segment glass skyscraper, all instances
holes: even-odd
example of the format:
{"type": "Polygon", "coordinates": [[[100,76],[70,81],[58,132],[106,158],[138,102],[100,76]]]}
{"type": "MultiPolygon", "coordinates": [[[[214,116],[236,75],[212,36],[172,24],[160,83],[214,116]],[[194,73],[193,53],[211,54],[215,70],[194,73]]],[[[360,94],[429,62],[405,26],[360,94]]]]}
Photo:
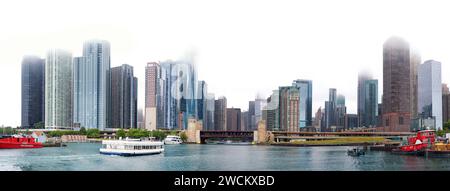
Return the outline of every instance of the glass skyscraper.
{"type": "Polygon", "coordinates": [[[337,92],[335,88],[330,88],[329,91],[329,99],[325,104],[325,127],[328,128],[329,128],[336,125],[336,118],[335,120],[336,115],[335,114],[336,108],[337,102],[336,104],[337,92]]]}
{"type": "Polygon", "coordinates": [[[80,127],[91,128],[96,128],[101,130],[110,127],[110,108],[111,104],[110,99],[111,93],[110,88],[110,46],[109,42],[101,40],[93,40],[84,43],[83,50],[83,56],[81,57],[74,58],[74,114],[73,119],[80,127]]]}
{"type": "Polygon", "coordinates": [[[364,119],[364,126],[369,127],[375,127],[377,126],[378,106],[378,80],[374,79],[370,80],[366,80],[364,83],[364,92],[365,96],[364,97],[364,105],[365,111],[362,115],[364,119]]]}
{"type": "Polygon", "coordinates": [[[360,73],[358,77],[358,126],[363,127],[376,127],[378,124],[378,80],[372,78],[372,76],[367,73],[360,73]]]}
{"type": "Polygon", "coordinates": [[[111,127],[116,128],[137,128],[137,79],[133,73],[133,67],[124,63],[122,66],[111,68],[111,100],[113,104],[111,104],[111,127]]]}
{"type": "MultiPolygon", "coordinates": [[[[215,95],[213,94],[208,93],[207,95],[206,108],[206,129],[204,128],[206,130],[215,130],[214,124],[215,118],[214,120],[215,104],[215,95]]],[[[203,124],[205,124],[204,122],[203,124]]]]}
{"type": "Polygon", "coordinates": [[[312,126],[312,81],[310,80],[304,80],[298,79],[300,80],[294,80],[293,85],[294,86],[300,88],[300,104],[299,108],[300,118],[299,124],[301,129],[302,128],[312,126]]]}
{"type": "Polygon", "coordinates": [[[36,123],[40,122],[44,123],[45,113],[45,109],[44,105],[45,97],[45,60],[35,56],[25,56],[22,61],[21,101],[21,126],[24,128],[33,128],[36,123]]]}
{"type": "Polygon", "coordinates": [[[72,112],[72,93],[73,89],[72,67],[72,54],[63,50],[50,50],[47,54],[45,68],[45,127],[48,129],[67,129],[73,127],[72,112]]]}
{"type": "Polygon", "coordinates": [[[198,81],[197,96],[197,98],[195,99],[197,107],[197,119],[201,121],[202,121],[203,127],[203,129],[208,129],[207,125],[207,85],[205,81],[198,81]]]}
{"type": "Polygon", "coordinates": [[[198,119],[198,111],[197,100],[199,96],[198,87],[199,89],[197,78],[196,69],[192,60],[186,59],[188,60],[174,61],[165,61],[160,63],[161,69],[161,80],[163,81],[162,96],[164,107],[164,118],[165,128],[170,129],[186,129],[188,124],[188,119],[193,118],[198,119]]]}
{"type": "Polygon", "coordinates": [[[418,66],[418,107],[419,115],[422,119],[431,118],[435,118],[435,129],[442,129],[442,92],[441,69],[441,63],[433,60],[429,60],[418,66]]]}

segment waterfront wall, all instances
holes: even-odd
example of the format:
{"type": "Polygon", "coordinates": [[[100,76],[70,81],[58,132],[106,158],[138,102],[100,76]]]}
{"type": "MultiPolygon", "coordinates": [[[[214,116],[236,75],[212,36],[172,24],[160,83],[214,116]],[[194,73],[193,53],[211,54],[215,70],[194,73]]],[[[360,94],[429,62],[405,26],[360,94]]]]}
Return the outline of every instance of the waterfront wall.
{"type": "Polygon", "coordinates": [[[61,137],[61,141],[64,142],[87,142],[87,136],[85,135],[64,135],[62,136],[61,137]]]}

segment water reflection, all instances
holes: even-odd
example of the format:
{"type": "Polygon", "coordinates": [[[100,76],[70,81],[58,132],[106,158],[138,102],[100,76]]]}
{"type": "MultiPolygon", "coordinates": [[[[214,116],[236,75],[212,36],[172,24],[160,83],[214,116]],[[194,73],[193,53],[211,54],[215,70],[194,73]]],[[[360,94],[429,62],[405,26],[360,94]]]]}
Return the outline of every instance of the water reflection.
{"type": "Polygon", "coordinates": [[[427,159],[423,157],[395,155],[385,152],[372,151],[358,157],[347,156],[347,147],[291,147],[244,145],[166,145],[164,154],[135,157],[125,157],[105,155],[101,155],[97,152],[101,144],[83,143],[81,144],[69,144],[68,147],[18,150],[0,150],[0,170],[58,170],[156,170],[182,171],[209,170],[231,170],[235,171],[246,170],[267,170],[272,171],[285,170],[356,171],[369,171],[392,170],[408,171],[415,170],[450,170],[450,159],[444,158],[431,158],[427,159]]]}

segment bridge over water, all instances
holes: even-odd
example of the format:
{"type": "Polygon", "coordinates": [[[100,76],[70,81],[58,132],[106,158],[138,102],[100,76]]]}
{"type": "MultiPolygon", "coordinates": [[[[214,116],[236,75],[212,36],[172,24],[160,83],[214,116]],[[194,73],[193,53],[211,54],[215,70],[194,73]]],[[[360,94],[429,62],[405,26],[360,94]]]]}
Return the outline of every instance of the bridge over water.
{"type": "MultiPolygon", "coordinates": [[[[295,132],[273,131],[268,131],[267,134],[272,134],[275,142],[288,141],[294,139],[304,139],[313,140],[330,139],[338,137],[356,137],[360,136],[369,137],[373,136],[382,137],[397,137],[410,136],[416,134],[412,132],[295,132]]],[[[258,142],[257,134],[265,132],[251,131],[200,131],[199,135],[201,143],[205,143],[205,140],[213,138],[216,139],[239,139],[243,141],[253,141],[258,142]]]]}

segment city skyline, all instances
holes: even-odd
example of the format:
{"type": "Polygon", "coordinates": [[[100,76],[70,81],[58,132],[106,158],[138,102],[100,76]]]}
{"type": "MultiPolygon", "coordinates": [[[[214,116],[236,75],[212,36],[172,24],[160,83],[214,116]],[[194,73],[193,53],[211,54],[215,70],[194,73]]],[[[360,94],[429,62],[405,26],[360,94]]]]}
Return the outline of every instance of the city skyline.
{"type": "MultiPolygon", "coordinates": [[[[402,4],[397,2],[391,4],[380,2],[360,6],[361,10],[345,10],[349,12],[327,20],[323,17],[304,19],[309,12],[308,8],[319,6],[315,3],[309,4],[301,3],[288,5],[281,3],[272,7],[270,3],[261,2],[261,8],[253,10],[254,16],[248,16],[244,14],[253,4],[244,1],[242,7],[234,8],[235,2],[223,4],[226,8],[235,9],[239,15],[224,19],[214,12],[220,10],[220,6],[206,2],[188,3],[178,3],[197,12],[193,15],[187,14],[186,18],[177,18],[162,14],[169,17],[152,19],[142,13],[134,13],[112,24],[114,19],[113,12],[119,10],[120,6],[114,2],[112,12],[105,12],[104,21],[86,22],[89,18],[82,16],[79,21],[62,13],[61,18],[69,21],[59,26],[53,26],[44,20],[52,15],[39,10],[44,15],[36,15],[36,18],[20,17],[16,21],[27,26],[18,26],[10,21],[5,21],[5,31],[0,32],[0,50],[5,53],[0,59],[0,87],[11,91],[2,96],[0,104],[9,109],[0,112],[0,125],[20,126],[20,66],[23,55],[35,55],[45,59],[45,52],[50,48],[55,47],[69,50],[74,57],[81,56],[80,43],[89,39],[98,38],[111,41],[111,68],[127,62],[135,68],[135,76],[143,82],[146,62],[173,60],[192,48],[196,54],[196,62],[198,66],[198,78],[208,82],[208,90],[217,96],[227,96],[227,106],[246,110],[249,100],[253,100],[259,92],[266,98],[270,95],[271,91],[290,84],[295,79],[308,79],[313,81],[313,112],[323,105],[328,96],[327,92],[329,88],[336,88],[338,92],[346,97],[347,113],[356,114],[358,72],[363,69],[371,70],[374,78],[382,82],[382,44],[389,37],[393,35],[401,36],[420,52],[422,61],[432,59],[442,63],[442,83],[449,83],[449,77],[445,74],[448,69],[449,55],[447,46],[450,42],[447,36],[450,30],[438,24],[447,18],[444,7],[428,2],[424,5],[408,1],[410,11],[405,9],[404,15],[389,18],[402,4]],[[146,19],[160,27],[160,31],[141,26],[146,19]],[[272,8],[276,10],[287,9],[287,13],[262,15],[272,8]],[[211,14],[212,20],[197,20],[203,13],[211,14]],[[211,24],[218,29],[205,28],[200,26],[209,21],[216,21],[211,24]],[[263,20],[267,20],[270,29],[267,33],[260,30],[266,28],[263,20]],[[405,25],[396,27],[396,22],[406,18],[405,25]],[[195,8],[199,3],[207,5],[210,9],[195,8]],[[126,24],[127,19],[135,19],[142,22],[126,24]],[[363,17],[357,20],[352,20],[353,16],[359,13],[363,17]],[[238,30],[219,31],[230,26],[238,30]],[[245,25],[248,21],[256,24],[252,27],[245,25]],[[25,32],[28,27],[35,27],[32,32],[25,32]],[[376,18],[381,13],[375,13],[385,8],[380,18],[376,18]],[[363,25],[356,28],[351,25],[356,23],[363,25]],[[296,22],[305,25],[293,27],[296,22]],[[365,34],[373,28],[376,32],[365,34]],[[433,14],[427,14],[427,10],[433,10],[433,14]],[[431,26],[434,30],[429,30],[426,26],[431,26]],[[178,29],[179,33],[169,31],[178,29]],[[339,21],[334,19],[343,19],[348,21],[339,21]],[[183,33],[183,28],[190,28],[183,33]],[[287,33],[285,37],[278,35],[287,33]],[[375,11],[370,11],[372,5],[375,11]],[[169,21],[170,26],[163,21],[169,21]],[[228,21],[236,22],[230,25],[228,21]],[[166,49],[176,49],[171,52],[166,49]],[[279,23],[280,19],[286,23],[279,23]],[[43,23],[44,27],[37,27],[43,23]],[[257,47],[265,44],[263,48],[257,47]],[[414,15],[419,12],[424,14],[414,15]],[[330,79],[335,76],[340,78],[330,79]],[[333,75],[337,72],[341,75],[333,75]]],[[[139,83],[138,108],[144,108],[144,83],[139,83]]],[[[17,15],[8,10],[8,6],[19,6],[12,4],[0,8],[1,19],[17,15]]],[[[156,13],[164,13],[172,4],[168,3],[156,4],[156,13]]],[[[36,7],[45,8],[45,2],[28,2],[36,7]]],[[[378,84],[378,102],[381,102],[382,83],[378,84]]],[[[343,8],[348,1],[342,5],[330,2],[335,7],[343,8]]],[[[176,8],[181,14],[193,11],[176,8]]],[[[69,4],[77,8],[78,1],[69,4]]],[[[150,3],[141,5],[147,7],[154,4],[150,3]]],[[[325,7],[325,11],[336,12],[325,7]]],[[[56,3],[57,8],[64,4],[56,3]]]]}

